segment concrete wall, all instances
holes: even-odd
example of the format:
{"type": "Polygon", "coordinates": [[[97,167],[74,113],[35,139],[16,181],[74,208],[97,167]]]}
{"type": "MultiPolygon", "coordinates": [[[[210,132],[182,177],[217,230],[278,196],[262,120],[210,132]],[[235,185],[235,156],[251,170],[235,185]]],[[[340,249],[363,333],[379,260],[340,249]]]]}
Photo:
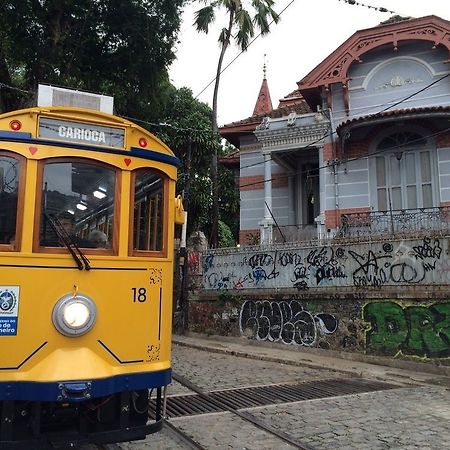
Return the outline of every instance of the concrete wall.
{"type": "Polygon", "coordinates": [[[450,367],[450,300],[424,300],[372,299],[361,294],[341,295],[331,299],[313,300],[291,295],[281,296],[249,296],[244,299],[231,296],[216,300],[190,302],[190,330],[203,333],[240,336],[264,342],[271,342],[299,348],[308,347],[361,354],[400,358],[406,360],[420,360],[450,367]]]}
{"type": "Polygon", "coordinates": [[[375,288],[407,286],[416,288],[422,286],[434,285],[438,286],[450,284],[449,239],[439,237],[424,237],[420,239],[392,241],[388,235],[385,242],[349,244],[299,248],[298,246],[252,250],[243,249],[226,252],[211,252],[203,256],[203,289],[207,291],[269,289],[275,290],[292,289],[299,291],[319,290],[323,288],[375,288]]]}
{"type": "Polygon", "coordinates": [[[418,239],[366,243],[340,244],[318,247],[280,247],[263,250],[250,248],[232,252],[208,251],[189,255],[192,287],[196,296],[191,296],[189,322],[191,331],[223,335],[232,335],[297,347],[311,347],[370,355],[377,355],[407,359],[421,359],[426,362],[450,366],[450,237],[426,236],[418,239]]]}

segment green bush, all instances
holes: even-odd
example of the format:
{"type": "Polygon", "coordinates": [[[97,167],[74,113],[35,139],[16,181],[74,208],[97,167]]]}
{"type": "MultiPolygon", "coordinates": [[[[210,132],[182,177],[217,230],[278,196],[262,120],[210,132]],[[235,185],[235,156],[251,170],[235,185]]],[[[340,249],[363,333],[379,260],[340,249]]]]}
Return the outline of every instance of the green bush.
{"type": "Polygon", "coordinates": [[[220,220],[219,219],[218,225],[218,229],[219,247],[233,247],[236,245],[235,244],[232,232],[229,226],[220,220]]]}

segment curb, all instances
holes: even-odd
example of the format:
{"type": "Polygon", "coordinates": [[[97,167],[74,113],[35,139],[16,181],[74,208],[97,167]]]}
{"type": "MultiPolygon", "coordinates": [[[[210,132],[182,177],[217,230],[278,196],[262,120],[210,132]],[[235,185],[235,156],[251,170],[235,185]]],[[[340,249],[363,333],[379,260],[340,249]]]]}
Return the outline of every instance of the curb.
{"type": "MultiPolygon", "coordinates": [[[[345,374],[353,377],[366,378],[370,378],[384,381],[388,381],[405,385],[443,385],[440,381],[445,380],[450,386],[450,378],[442,375],[431,374],[424,372],[417,372],[416,376],[412,375],[410,370],[400,369],[396,369],[389,366],[384,366],[376,364],[362,363],[369,366],[373,366],[374,370],[373,373],[369,368],[353,367],[345,368],[332,366],[328,366],[323,363],[313,361],[309,359],[296,359],[284,358],[273,356],[257,354],[250,352],[238,350],[233,350],[224,346],[224,348],[220,348],[207,342],[198,343],[172,337],[172,342],[181,346],[219,354],[224,354],[251,359],[301,367],[306,367],[314,369],[325,369],[331,372],[345,374]],[[385,368],[385,373],[379,373],[375,368],[385,368]],[[395,370],[401,371],[396,373],[395,370]]],[[[342,361],[353,363],[357,366],[358,362],[342,359],[342,361]]]]}

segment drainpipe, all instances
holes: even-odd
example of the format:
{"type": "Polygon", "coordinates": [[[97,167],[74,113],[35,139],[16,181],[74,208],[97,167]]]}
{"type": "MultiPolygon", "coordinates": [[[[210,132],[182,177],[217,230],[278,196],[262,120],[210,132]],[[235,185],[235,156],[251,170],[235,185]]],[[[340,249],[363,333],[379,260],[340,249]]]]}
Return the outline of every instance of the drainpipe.
{"type": "Polygon", "coordinates": [[[336,214],[339,209],[339,198],[338,175],[338,162],[336,149],[335,134],[335,126],[333,118],[333,114],[331,108],[329,110],[329,114],[331,130],[331,142],[333,150],[333,157],[334,155],[333,162],[334,160],[333,167],[334,190],[335,204],[336,214]]]}
{"type": "Polygon", "coordinates": [[[326,179],[327,173],[326,169],[324,165],[323,148],[323,144],[318,146],[319,168],[318,177],[319,175],[319,195],[320,209],[319,216],[315,218],[316,225],[317,229],[317,233],[319,244],[325,236],[325,219],[326,197],[326,179]]]}

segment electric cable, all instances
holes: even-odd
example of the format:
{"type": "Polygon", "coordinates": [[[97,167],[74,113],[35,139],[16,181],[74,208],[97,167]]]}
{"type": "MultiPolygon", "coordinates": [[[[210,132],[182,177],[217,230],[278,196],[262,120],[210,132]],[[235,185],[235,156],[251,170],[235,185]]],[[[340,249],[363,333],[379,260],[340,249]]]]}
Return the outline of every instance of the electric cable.
{"type": "MultiPolygon", "coordinates": [[[[223,67],[219,73],[219,76],[234,63],[262,34],[262,30],[250,41],[245,50],[241,50],[230,62],[223,67]]],[[[216,76],[193,98],[196,99],[210,86],[216,81],[217,76],[216,76]]],[[[278,17],[282,17],[281,16],[295,1],[296,0],[291,0],[289,4],[278,14],[278,17]]],[[[269,22],[268,27],[269,27],[274,23],[274,19],[273,19],[269,22]]]]}
{"type": "MultiPolygon", "coordinates": [[[[430,83],[424,87],[420,89],[398,101],[395,100],[393,104],[386,104],[386,108],[368,115],[364,118],[370,119],[387,111],[393,107],[398,105],[421,93],[427,89],[442,81],[450,76],[450,73],[449,73],[430,83]]],[[[326,134],[320,138],[300,149],[304,150],[313,147],[314,145],[323,140],[336,134],[338,134],[336,130],[326,134]]],[[[260,162],[241,167],[240,170],[250,167],[253,167],[259,165],[264,164],[264,161],[260,161],[260,162]]],[[[375,106],[371,105],[363,109],[371,109],[375,106]]],[[[272,156],[269,160],[273,160],[272,156]]]]}
{"type": "MultiPolygon", "coordinates": [[[[358,156],[359,157],[348,158],[344,160],[339,160],[331,161],[329,164],[317,167],[299,171],[289,174],[291,176],[295,175],[299,175],[310,172],[310,174],[320,170],[359,160],[368,158],[378,154],[383,153],[391,152],[396,149],[405,148],[405,144],[401,144],[396,146],[391,147],[388,149],[381,149],[370,153],[370,154],[358,156]]],[[[437,132],[422,136],[409,142],[409,144],[422,141],[425,139],[433,138],[450,131],[450,127],[448,127],[443,130],[437,132]]],[[[256,185],[261,185],[267,182],[276,180],[280,178],[279,176],[277,177],[273,177],[269,179],[264,179],[260,181],[238,186],[241,188],[256,185]]]]}

